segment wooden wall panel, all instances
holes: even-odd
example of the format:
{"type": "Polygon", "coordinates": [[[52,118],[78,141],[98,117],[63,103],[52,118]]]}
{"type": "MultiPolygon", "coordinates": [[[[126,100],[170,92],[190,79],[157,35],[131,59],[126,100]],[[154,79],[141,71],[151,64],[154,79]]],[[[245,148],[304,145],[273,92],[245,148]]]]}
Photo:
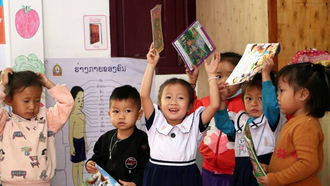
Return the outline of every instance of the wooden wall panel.
{"type": "MultiPolygon", "coordinates": [[[[196,16],[203,26],[216,46],[218,52],[222,52],[233,51],[242,54],[244,51],[247,44],[255,42],[268,42],[268,24],[267,1],[253,0],[249,1],[231,0],[196,0],[196,16]]],[[[200,71],[198,97],[203,97],[208,95],[207,74],[205,73],[203,65],[199,67],[200,71]]]]}
{"type": "Polygon", "coordinates": [[[320,50],[330,50],[330,0],[294,0],[290,1],[280,0],[277,2],[278,36],[278,42],[281,43],[282,49],[281,53],[278,57],[279,61],[278,60],[279,69],[286,65],[289,61],[290,62],[296,52],[300,50],[304,50],[308,48],[316,48],[320,50]]]}

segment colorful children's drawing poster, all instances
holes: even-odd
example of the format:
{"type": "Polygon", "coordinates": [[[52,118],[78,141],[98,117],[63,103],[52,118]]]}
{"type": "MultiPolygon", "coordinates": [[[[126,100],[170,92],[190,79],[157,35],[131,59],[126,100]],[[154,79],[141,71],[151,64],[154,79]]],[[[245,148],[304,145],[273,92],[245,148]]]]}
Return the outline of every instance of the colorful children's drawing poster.
{"type": "Polygon", "coordinates": [[[226,82],[228,82],[230,86],[231,85],[239,84],[249,80],[253,78],[257,73],[261,72],[261,70],[263,65],[263,61],[267,58],[272,58],[280,52],[280,44],[278,43],[261,43],[255,44],[257,43],[253,44],[248,44],[243,55],[241,59],[237,65],[234,70],[228,78],[226,82]]]}
{"type": "Polygon", "coordinates": [[[0,0],[0,44],[5,44],[5,32],[4,17],[3,4],[3,0],[0,0]]]}
{"type": "Polygon", "coordinates": [[[157,50],[160,53],[164,48],[164,43],[162,31],[161,16],[161,4],[159,4],[154,7],[154,8],[150,10],[151,15],[152,33],[153,38],[154,46],[157,50]]]}
{"type": "Polygon", "coordinates": [[[194,71],[193,70],[192,65],[196,65],[197,67],[203,63],[204,59],[206,59],[216,48],[212,41],[211,40],[198,20],[195,20],[191,25],[172,42],[172,44],[177,51],[180,55],[187,67],[190,72],[194,71]]]}

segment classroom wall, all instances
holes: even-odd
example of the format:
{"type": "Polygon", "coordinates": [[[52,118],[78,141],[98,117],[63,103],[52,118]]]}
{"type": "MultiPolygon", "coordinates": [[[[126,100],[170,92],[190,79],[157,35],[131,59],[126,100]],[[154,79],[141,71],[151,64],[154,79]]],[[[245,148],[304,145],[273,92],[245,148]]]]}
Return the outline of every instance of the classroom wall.
{"type": "Polygon", "coordinates": [[[301,0],[297,0],[293,1],[277,1],[277,9],[278,31],[278,42],[280,42],[282,47],[281,53],[278,57],[278,70],[284,66],[291,61],[296,52],[300,50],[304,50],[308,48],[315,48],[319,50],[325,50],[330,51],[330,0],[315,0],[311,1],[301,0]]]}
{"type": "MultiPolygon", "coordinates": [[[[248,43],[268,43],[268,24],[267,1],[253,0],[249,1],[233,0],[230,1],[226,0],[196,0],[196,16],[207,32],[217,48],[216,52],[224,52],[233,51],[241,54],[244,52],[245,48],[248,43]]],[[[207,75],[202,64],[200,67],[199,90],[198,98],[208,95],[208,85],[204,82],[207,82],[207,75]]]]}

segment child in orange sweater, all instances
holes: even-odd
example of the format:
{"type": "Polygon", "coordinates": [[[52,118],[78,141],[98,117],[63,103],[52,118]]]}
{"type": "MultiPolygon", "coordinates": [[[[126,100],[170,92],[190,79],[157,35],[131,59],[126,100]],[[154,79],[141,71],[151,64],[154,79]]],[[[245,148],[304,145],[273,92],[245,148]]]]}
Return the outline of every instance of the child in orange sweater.
{"type": "Polygon", "coordinates": [[[318,119],[324,116],[325,112],[330,106],[330,86],[329,82],[330,78],[330,69],[323,66],[310,63],[300,63],[286,66],[279,71],[276,77],[277,81],[278,93],[277,99],[281,112],[285,114],[289,114],[293,116],[284,126],[280,134],[273,153],[269,166],[263,166],[267,175],[263,177],[259,177],[258,181],[264,186],[288,185],[293,186],[317,186],[322,185],[317,174],[322,170],[323,164],[323,147],[324,137],[321,126],[318,119]]]}

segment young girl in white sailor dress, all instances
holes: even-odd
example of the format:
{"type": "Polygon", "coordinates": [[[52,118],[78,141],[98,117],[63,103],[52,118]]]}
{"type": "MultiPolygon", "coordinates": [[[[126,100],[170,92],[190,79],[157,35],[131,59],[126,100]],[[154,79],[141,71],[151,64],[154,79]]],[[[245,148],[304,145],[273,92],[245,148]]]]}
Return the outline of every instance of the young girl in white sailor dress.
{"type": "MultiPolygon", "coordinates": [[[[241,111],[236,114],[232,114],[234,119],[230,121],[227,111],[225,103],[220,102],[220,107],[214,118],[215,118],[216,127],[227,134],[229,140],[235,141],[235,166],[232,185],[239,186],[258,186],[257,180],[252,173],[252,166],[244,140],[242,137],[245,126],[248,125],[252,136],[258,158],[261,163],[268,164],[272,156],[277,138],[282,128],[286,121],[285,115],[281,113],[277,102],[275,86],[273,84],[275,77],[272,73],[272,69],[274,64],[272,59],[267,59],[263,61],[263,68],[261,74],[259,73],[251,80],[244,83],[242,89],[242,97],[246,111],[241,111]]],[[[220,94],[225,98],[228,91],[226,85],[220,85],[220,94]]]]}
{"type": "Polygon", "coordinates": [[[178,78],[173,78],[166,81],[160,86],[158,98],[158,105],[154,104],[150,97],[151,88],[154,71],[159,60],[159,54],[152,43],[149,51],[147,55],[148,64],[143,78],[140,93],[143,109],[146,119],[146,124],[148,137],[148,141],[150,146],[150,160],[145,170],[143,185],[146,186],[202,186],[201,174],[195,162],[197,151],[209,122],[219,108],[220,102],[219,91],[216,79],[216,72],[218,64],[220,60],[220,55],[218,52],[209,64],[204,60],[205,67],[209,80],[210,106],[206,107],[200,107],[194,113],[187,115],[193,104],[194,98],[194,91],[190,84],[186,81],[178,78]]]}

